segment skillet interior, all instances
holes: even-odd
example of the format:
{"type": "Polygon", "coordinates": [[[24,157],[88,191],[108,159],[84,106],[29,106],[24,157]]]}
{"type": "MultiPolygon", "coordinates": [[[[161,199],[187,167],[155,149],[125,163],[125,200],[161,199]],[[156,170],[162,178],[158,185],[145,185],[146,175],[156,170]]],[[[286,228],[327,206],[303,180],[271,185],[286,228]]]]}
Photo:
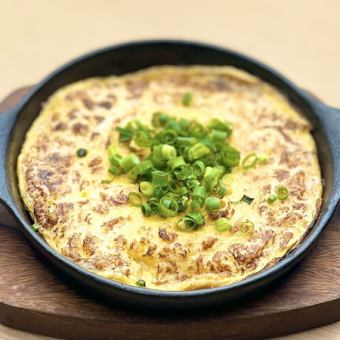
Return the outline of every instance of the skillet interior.
{"type": "MultiPolygon", "coordinates": [[[[306,116],[315,128],[313,135],[317,144],[322,174],[325,181],[324,196],[319,221],[323,220],[323,225],[329,217],[329,206],[333,199],[334,183],[334,172],[332,156],[325,132],[312,105],[300,90],[272,70],[250,59],[232,52],[204,45],[179,42],[147,42],[141,43],[129,44],[103,50],[80,59],[62,68],[37,86],[34,95],[30,96],[21,109],[14,129],[11,135],[8,151],[7,171],[10,189],[20,222],[24,223],[31,240],[39,237],[29,230],[31,222],[20,198],[15,173],[17,156],[20,150],[26,132],[40,110],[42,104],[51,94],[64,85],[83,79],[95,76],[107,76],[113,74],[122,74],[155,65],[191,65],[195,64],[208,65],[233,65],[252,73],[280,89],[306,116]]],[[[171,305],[183,302],[187,306],[215,302],[221,298],[235,298],[273,279],[289,267],[278,264],[270,270],[255,276],[253,280],[245,280],[236,285],[222,287],[218,289],[202,290],[191,292],[177,292],[170,294],[158,291],[147,293],[144,289],[123,286],[117,283],[103,280],[99,278],[93,279],[94,275],[86,273],[86,283],[105,295],[136,303],[149,303],[148,297],[157,298],[156,301],[171,305]],[[130,293],[138,293],[138,298],[134,300],[130,293]],[[196,299],[198,294],[201,299],[196,299]]],[[[65,265],[56,254],[47,253],[44,241],[37,242],[33,241],[41,251],[74,277],[84,280],[84,272],[65,265]]],[[[295,257],[294,252],[288,256],[295,261],[290,261],[291,265],[302,256],[302,252],[295,257]]],[[[321,231],[322,227],[317,226],[313,228],[321,231]]],[[[303,244],[307,245],[307,239],[303,244]]]]}

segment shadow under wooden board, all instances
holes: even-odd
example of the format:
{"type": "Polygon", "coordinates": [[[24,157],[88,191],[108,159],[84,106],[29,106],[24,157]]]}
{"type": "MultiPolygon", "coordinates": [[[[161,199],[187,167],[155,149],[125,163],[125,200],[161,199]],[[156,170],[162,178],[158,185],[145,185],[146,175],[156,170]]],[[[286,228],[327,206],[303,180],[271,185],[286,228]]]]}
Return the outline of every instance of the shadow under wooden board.
{"type": "MultiPolygon", "coordinates": [[[[155,315],[142,310],[128,309],[113,304],[109,305],[95,298],[92,294],[67,283],[65,278],[56,273],[38,258],[20,233],[19,228],[14,228],[15,222],[4,209],[0,209],[0,223],[4,225],[0,227],[0,322],[12,327],[40,334],[71,339],[149,339],[200,339],[258,338],[278,336],[322,325],[340,319],[340,210],[338,206],[326,230],[321,236],[316,246],[306,258],[283,278],[264,291],[232,305],[227,304],[218,308],[212,308],[196,313],[188,311],[180,314],[155,315]]],[[[26,88],[14,92],[0,104],[0,112],[8,110],[27,92],[26,88]]]]}

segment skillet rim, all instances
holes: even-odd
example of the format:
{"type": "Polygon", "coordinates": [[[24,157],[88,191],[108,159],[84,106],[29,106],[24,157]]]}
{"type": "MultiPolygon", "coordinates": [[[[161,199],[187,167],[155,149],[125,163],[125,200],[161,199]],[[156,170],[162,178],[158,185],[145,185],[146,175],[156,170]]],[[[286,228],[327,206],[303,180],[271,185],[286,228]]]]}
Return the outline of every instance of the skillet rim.
{"type": "MultiPolygon", "coordinates": [[[[292,252],[287,254],[272,266],[242,280],[229,285],[188,291],[168,291],[136,287],[108,279],[87,270],[81,267],[59,253],[47,244],[45,240],[35,232],[22,216],[19,210],[12,193],[8,187],[11,202],[6,202],[10,210],[21,225],[25,233],[35,244],[39,249],[59,263],[67,268],[86,278],[107,288],[113,288],[136,295],[151,297],[158,297],[166,299],[181,298],[183,303],[188,298],[216,295],[222,293],[229,293],[245,290],[268,283],[285,272],[301,259],[317,240],[332,215],[337,203],[335,184],[331,184],[332,188],[328,204],[323,215],[315,220],[309,232],[292,252]]],[[[172,39],[157,40],[140,40],[117,44],[95,50],[84,54],[66,63],[42,79],[18,105],[10,111],[15,111],[15,123],[7,141],[6,150],[7,152],[12,142],[12,132],[23,109],[32,98],[57,76],[71,68],[89,59],[97,57],[102,54],[110,53],[121,48],[142,47],[146,45],[167,45],[171,46],[178,45],[197,48],[203,48],[226,54],[243,61],[250,66],[253,65],[272,76],[283,84],[307,106],[307,110],[318,119],[317,108],[312,98],[284,76],[274,69],[253,58],[230,49],[206,43],[193,41],[172,39]]],[[[6,181],[9,188],[8,168],[6,165],[6,181]]]]}

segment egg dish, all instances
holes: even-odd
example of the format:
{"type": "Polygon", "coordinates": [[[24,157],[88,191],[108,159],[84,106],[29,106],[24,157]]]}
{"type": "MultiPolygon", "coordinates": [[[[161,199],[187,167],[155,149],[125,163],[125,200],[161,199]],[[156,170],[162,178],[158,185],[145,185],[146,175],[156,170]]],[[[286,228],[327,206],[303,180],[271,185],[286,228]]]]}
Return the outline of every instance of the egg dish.
{"type": "Polygon", "coordinates": [[[301,242],[317,217],[322,198],[322,184],[315,143],[311,134],[311,126],[286,97],[269,84],[246,72],[229,66],[158,66],[125,75],[86,79],[61,88],[48,99],[28,132],[18,159],[17,171],[21,196],[34,222],[33,226],[51,247],[80,266],[103,277],[126,284],[167,291],[184,291],[228,285],[246,278],[275,264],[301,242]]]}

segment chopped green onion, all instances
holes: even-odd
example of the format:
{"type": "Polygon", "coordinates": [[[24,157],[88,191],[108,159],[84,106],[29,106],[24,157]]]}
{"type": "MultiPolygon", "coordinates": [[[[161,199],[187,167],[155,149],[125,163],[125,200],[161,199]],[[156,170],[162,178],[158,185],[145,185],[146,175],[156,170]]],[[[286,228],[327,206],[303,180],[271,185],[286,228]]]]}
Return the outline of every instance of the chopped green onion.
{"type": "Polygon", "coordinates": [[[169,160],[168,163],[167,163],[171,170],[173,170],[181,166],[186,164],[183,157],[181,156],[177,157],[176,157],[169,160]]]}
{"type": "Polygon", "coordinates": [[[168,172],[158,171],[157,170],[152,172],[152,183],[156,186],[163,187],[161,186],[166,186],[168,182],[168,172]]]}
{"type": "MultiPolygon", "coordinates": [[[[232,168],[238,166],[240,162],[240,152],[226,142],[232,131],[230,124],[221,121],[217,119],[211,119],[206,127],[194,120],[176,118],[161,112],[153,113],[151,128],[136,120],[131,121],[125,127],[117,128],[120,143],[128,142],[131,150],[137,146],[148,149],[149,153],[145,155],[145,150],[138,150],[138,154],[133,154],[123,157],[118,154],[114,146],[110,145],[108,149],[110,164],[110,172],[116,175],[125,174],[135,183],[139,183],[139,193],[129,193],[129,202],[136,206],[140,206],[143,215],[148,216],[153,214],[171,218],[188,209],[192,212],[186,215],[178,222],[184,229],[194,230],[204,224],[204,218],[200,212],[203,207],[209,212],[220,209],[223,202],[221,198],[232,192],[229,186],[222,184],[221,178],[225,174],[231,172],[232,168]]],[[[191,103],[191,92],[190,99],[187,105],[191,103]]]]}
{"type": "Polygon", "coordinates": [[[117,155],[117,151],[114,145],[110,145],[108,148],[109,157],[111,158],[112,157],[117,155]]]}
{"type": "Polygon", "coordinates": [[[130,170],[135,166],[139,164],[140,162],[139,157],[134,154],[130,154],[122,159],[120,163],[122,169],[124,173],[126,173],[130,170]]]}
{"type": "Polygon", "coordinates": [[[152,214],[152,209],[149,204],[146,203],[142,205],[141,208],[142,214],[146,217],[151,216],[152,214]]]}
{"type": "Polygon", "coordinates": [[[153,139],[149,132],[147,131],[142,130],[140,131],[136,131],[135,142],[138,146],[145,147],[151,147],[153,144],[153,139]]]}
{"type": "Polygon", "coordinates": [[[199,160],[198,160],[193,163],[193,174],[198,177],[203,176],[203,175],[205,171],[206,167],[203,161],[199,160]]]}
{"type": "Polygon", "coordinates": [[[151,197],[154,191],[154,185],[148,182],[144,181],[139,184],[139,189],[142,194],[148,197],[151,197]]]}
{"type": "Polygon", "coordinates": [[[87,150],[83,148],[79,148],[76,153],[79,158],[82,158],[86,156],[88,152],[87,150]]]}
{"type": "Polygon", "coordinates": [[[279,186],[276,191],[277,198],[282,201],[286,200],[287,199],[289,194],[288,192],[288,188],[284,186],[279,186]]]}
{"type": "Polygon", "coordinates": [[[176,144],[180,146],[184,146],[183,145],[187,146],[191,146],[196,144],[197,142],[197,138],[191,137],[178,137],[176,141],[176,144]]]}
{"type": "Polygon", "coordinates": [[[154,189],[153,196],[156,198],[160,198],[164,196],[164,195],[168,193],[169,189],[169,187],[167,186],[155,186],[154,189]]]}
{"type": "Polygon", "coordinates": [[[262,165],[266,164],[268,162],[269,158],[268,156],[264,154],[261,154],[257,156],[258,163],[262,165]]]}
{"type": "Polygon", "coordinates": [[[154,197],[150,198],[147,202],[147,205],[150,207],[152,215],[153,214],[159,213],[158,212],[158,204],[159,206],[158,200],[154,197]]]}
{"type": "Polygon", "coordinates": [[[200,124],[195,121],[192,121],[187,128],[190,135],[197,138],[202,138],[206,135],[206,131],[204,127],[200,124]]]}
{"type": "Polygon", "coordinates": [[[166,217],[173,217],[177,215],[178,211],[178,203],[174,199],[164,196],[166,197],[161,198],[160,203],[159,201],[158,211],[161,216],[166,217]]]}
{"type": "Polygon", "coordinates": [[[161,151],[163,159],[168,160],[170,160],[176,157],[176,148],[171,145],[165,144],[163,145],[162,146],[161,151]]]}
{"type": "Polygon", "coordinates": [[[221,121],[217,119],[213,119],[208,123],[208,127],[213,130],[217,130],[226,132],[227,133],[227,137],[229,137],[232,131],[230,125],[221,121]]]}
{"type": "Polygon", "coordinates": [[[133,131],[132,129],[127,127],[125,128],[117,127],[116,129],[119,133],[119,142],[122,143],[131,141],[133,137],[133,131]]]}
{"type": "Polygon", "coordinates": [[[253,232],[254,228],[254,223],[249,220],[245,220],[247,221],[241,223],[240,228],[241,231],[245,233],[252,232],[253,232]]]}
{"type": "Polygon", "coordinates": [[[225,218],[219,218],[215,223],[216,229],[217,231],[222,232],[228,231],[231,230],[232,226],[229,219],[225,218]]]}
{"type": "Polygon", "coordinates": [[[208,192],[212,192],[218,184],[221,176],[222,174],[222,170],[216,167],[215,168],[207,167],[204,176],[204,180],[205,188],[206,188],[208,192]]]}
{"type": "Polygon", "coordinates": [[[182,212],[186,210],[188,206],[189,200],[186,196],[182,196],[181,199],[178,200],[178,212],[182,212]]]}
{"type": "Polygon", "coordinates": [[[240,159],[240,152],[231,146],[229,145],[224,145],[222,149],[221,150],[221,158],[222,164],[226,166],[227,167],[235,167],[239,165],[240,159]]]}
{"type": "Polygon", "coordinates": [[[255,167],[258,159],[256,153],[250,153],[243,159],[242,163],[242,167],[245,169],[249,169],[255,167]]]}
{"type": "Polygon", "coordinates": [[[254,199],[255,198],[252,198],[246,195],[243,195],[243,196],[240,201],[242,201],[248,204],[249,205],[251,204],[254,199]]]}
{"type": "Polygon", "coordinates": [[[189,205],[189,206],[190,211],[195,211],[199,210],[201,206],[201,202],[198,198],[194,198],[189,205]]]}
{"type": "Polygon", "coordinates": [[[160,112],[157,112],[153,114],[152,121],[152,125],[156,127],[163,127],[171,118],[170,116],[160,112]]]}
{"type": "Polygon", "coordinates": [[[157,135],[159,136],[157,136],[161,141],[162,142],[166,144],[173,144],[176,142],[177,138],[177,134],[174,130],[166,129],[168,130],[164,130],[157,135]]]}
{"type": "Polygon", "coordinates": [[[121,169],[118,167],[114,165],[111,165],[109,169],[109,173],[110,172],[115,175],[120,175],[121,173],[121,169]]]}
{"type": "Polygon", "coordinates": [[[142,206],[142,198],[140,194],[135,192],[130,192],[128,198],[129,203],[133,206],[138,207],[142,206]]]}
{"type": "Polygon", "coordinates": [[[209,198],[208,196],[205,202],[205,208],[207,212],[210,212],[218,210],[221,208],[221,202],[219,198],[210,196],[209,198]]]}
{"type": "Polygon", "coordinates": [[[146,160],[142,162],[138,165],[138,171],[140,174],[144,174],[153,169],[153,166],[152,161],[148,160],[146,160]]]}
{"type": "Polygon", "coordinates": [[[142,287],[146,287],[146,282],[145,281],[140,279],[140,281],[139,279],[136,283],[137,286],[142,287]]]}
{"type": "Polygon", "coordinates": [[[196,186],[193,191],[193,198],[197,199],[201,202],[203,202],[205,198],[206,194],[206,191],[204,186],[196,186]]]}
{"type": "Polygon", "coordinates": [[[101,184],[110,184],[113,180],[113,178],[109,179],[107,179],[101,180],[101,184]]]}
{"type": "Polygon", "coordinates": [[[32,228],[36,233],[38,231],[40,227],[39,224],[35,223],[33,225],[32,223],[32,228]]]}
{"type": "Polygon", "coordinates": [[[199,212],[191,212],[183,217],[178,221],[177,225],[180,229],[189,231],[196,230],[205,224],[205,221],[203,215],[199,212]]]}
{"type": "Polygon", "coordinates": [[[185,106],[189,106],[191,104],[192,100],[192,93],[190,92],[188,92],[184,94],[182,98],[182,104],[185,106]]]}
{"type": "Polygon", "coordinates": [[[192,166],[188,164],[185,164],[181,166],[176,168],[174,171],[174,174],[177,179],[181,181],[186,179],[190,176],[192,175],[192,166]]]}
{"type": "Polygon", "coordinates": [[[205,145],[201,143],[197,143],[197,144],[191,147],[188,151],[188,156],[191,161],[198,159],[210,153],[210,149],[205,145]]]}
{"type": "Polygon", "coordinates": [[[227,132],[213,129],[209,135],[210,139],[211,137],[212,142],[217,143],[222,143],[226,140],[227,136],[227,132]]]}
{"type": "Polygon", "coordinates": [[[225,186],[220,184],[217,191],[217,195],[222,198],[223,197],[228,193],[228,188],[225,186]]]}
{"type": "Polygon", "coordinates": [[[270,205],[271,204],[277,200],[278,199],[276,195],[274,194],[270,195],[267,199],[267,201],[270,205]]]}

